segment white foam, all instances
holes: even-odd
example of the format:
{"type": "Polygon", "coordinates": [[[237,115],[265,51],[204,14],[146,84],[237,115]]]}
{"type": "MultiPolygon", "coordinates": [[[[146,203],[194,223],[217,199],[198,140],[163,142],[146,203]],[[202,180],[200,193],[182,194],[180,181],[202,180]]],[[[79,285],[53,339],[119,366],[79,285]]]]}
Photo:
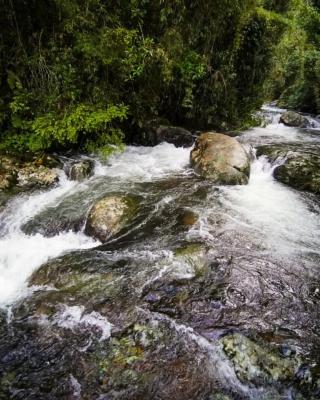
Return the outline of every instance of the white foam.
{"type": "Polygon", "coordinates": [[[92,327],[97,328],[101,333],[100,341],[108,339],[111,335],[111,330],[112,326],[107,319],[97,312],[85,313],[83,306],[63,306],[63,310],[54,316],[54,323],[61,327],[72,330],[83,327],[85,328],[92,327]]]}
{"type": "Polygon", "coordinates": [[[99,164],[96,168],[96,174],[111,177],[116,177],[121,179],[134,180],[141,179],[147,181],[164,176],[174,172],[184,172],[186,168],[189,164],[190,148],[176,148],[173,144],[163,143],[153,147],[142,147],[128,146],[123,153],[112,156],[108,161],[108,165],[99,164]]]}
{"type": "Polygon", "coordinates": [[[250,143],[253,145],[258,144],[291,143],[311,143],[320,141],[320,136],[313,133],[313,131],[320,131],[320,122],[317,120],[308,116],[307,117],[310,123],[310,127],[306,130],[287,126],[280,122],[281,114],[288,110],[266,105],[261,109],[267,114],[269,123],[263,127],[258,127],[249,130],[239,137],[239,140],[244,143],[250,143]]]}
{"type": "MultiPolygon", "coordinates": [[[[60,171],[60,180],[58,186],[50,190],[20,196],[9,203],[0,216],[0,306],[9,305],[18,298],[28,294],[27,279],[36,269],[51,258],[56,257],[69,250],[92,248],[99,243],[79,233],[61,233],[48,239],[40,234],[31,236],[25,235],[20,229],[22,225],[46,208],[56,206],[67,196],[81,190],[90,190],[90,181],[85,184],[67,180],[64,173],[60,171]]],[[[107,165],[97,164],[95,171],[97,175],[127,180],[149,180],[177,172],[181,173],[185,172],[189,162],[190,149],[178,148],[171,144],[164,143],[154,147],[137,147],[129,146],[125,152],[111,157],[107,165]]],[[[163,199],[164,203],[173,199],[163,199]]]]}
{"type": "Polygon", "coordinates": [[[12,201],[9,204],[0,215],[1,235],[8,234],[19,231],[19,228],[27,221],[47,207],[55,204],[67,194],[77,190],[78,184],[77,182],[67,180],[65,175],[61,170],[59,180],[59,185],[50,190],[36,193],[22,195],[17,197],[12,201]]]}
{"type": "Polygon", "coordinates": [[[286,126],[284,124],[278,123],[280,115],[275,115],[271,124],[269,124],[265,127],[258,127],[248,131],[241,136],[241,141],[245,142],[249,142],[253,144],[257,143],[262,144],[274,143],[278,142],[285,143],[290,143],[300,141],[306,141],[306,136],[301,133],[298,129],[286,126]]]}
{"type": "Polygon", "coordinates": [[[70,384],[73,391],[73,393],[72,394],[74,399],[81,399],[81,385],[77,379],[71,374],[70,375],[70,384]]]}
{"type": "Polygon", "coordinates": [[[5,306],[11,304],[17,299],[26,295],[30,292],[27,288],[27,279],[36,269],[53,257],[58,256],[67,251],[78,249],[84,249],[96,246],[99,243],[81,233],[67,232],[48,238],[38,234],[30,236],[24,234],[20,228],[27,221],[47,207],[55,204],[66,195],[78,189],[79,183],[67,180],[65,175],[61,170],[60,175],[60,181],[58,186],[48,191],[25,195],[15,198],[5,209],[0,216],[1,225],[0,248],[0,306],[5,306]]]}
{"type": "MultiPolygon", "coordinates": [[[[320,222],[318,216],[308,209],[304,199],[300,193],[274,180],[272,173],[276,165],[272,165],[267,161],[266,157],[261,157],[252,164],[249,184],[244,186],[230,187],[222,188],[226,196],[224,202],[230,209],[236,211],[235,215],[240,217],[238,224],[245,223],[254,230],[258,231],[259,234],[271,247],[279,252],[295,252],[312,251],[319,252],[320,246],[320,222]]],[[[235,219],[230,220],[231,225],[235,223],[235,219]]]]}
{"type": "Polygon", "coordinates": [[[51,258],[73,249],[83,249],[95,246],[97,242],[81,233],[72,233],[74,232],[63,233],[51,238],[47,238],[39,234],[32,236],[27,236],[20,232],[12,233],[5,238],[0,240],[0,307],[11,303],[19,297],[27,294],[27,278],[40,266],[46,262],[51,258]]]}

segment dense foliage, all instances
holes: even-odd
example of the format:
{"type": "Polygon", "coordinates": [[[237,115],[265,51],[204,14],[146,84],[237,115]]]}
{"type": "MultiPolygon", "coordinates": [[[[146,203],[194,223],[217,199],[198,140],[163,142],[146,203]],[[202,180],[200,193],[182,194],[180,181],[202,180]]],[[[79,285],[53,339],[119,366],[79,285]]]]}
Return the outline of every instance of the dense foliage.
{"type": "Polygon", "coordinates": [[[279,44],[276,48],[273,59],[273,68],[269,78],[266,83],[269,98],[279,98],[279,105],[307,112],[316,113],[320,113],[320,2],[317,0],[312,1],[298,0],[290,0],[290,6],[285,12],[286,28],[279,44]]]}
{"type": "MultiPolygon", "coordinates": [[[[275,45],[281,37],[281,45],[276,51],[290,63],[285,53],[291,51],[290,37],[287,20],[291,18],[295,21],[289,28],[306,34],[300,39],[306,43],[316,42],[308,47],[303,69],[304,89],[313,79],[320,65],[313,62],[317,54],[318,36],[317,15],[307,1],[297,0],[279,2],[274,0],[169,0],[0,0],[0,81],[0,149],[39,151],[49,149],[77,147],[89,151],[99,148],[108,151],[123,141],[123,132],[133,131],[150,119],[161,117],[173,123],[199,129],[207,128],[226,129],[241,127],[248,122],[253,111],[259,107],[264,99],[263,86],[270,70],[275,45]],[[300,15],[309,16],[302,21],[300,15]],[[292,3],[297,4],[292,12],[292,3]]],[[[268,92],[280,94],[287,87],[301,86],[301,81],[295,82],[296,70],[301,71],[299,47],[296,51],[298,59],[293,58],[289,66],[279,59],[277,63],[277,75],[274,86],[268,86],[268,92]]],[[[290,90],[283,98],[291,98],[290,90]]]]}

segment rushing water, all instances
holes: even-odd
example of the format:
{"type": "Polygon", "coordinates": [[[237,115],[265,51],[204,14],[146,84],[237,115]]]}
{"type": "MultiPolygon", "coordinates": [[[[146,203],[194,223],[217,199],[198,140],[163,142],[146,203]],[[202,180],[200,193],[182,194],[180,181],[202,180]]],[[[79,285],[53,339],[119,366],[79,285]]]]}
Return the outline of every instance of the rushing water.
{"type": "MultiPolygon", "coordinates": [[[[261,343],[281,349],[286,348],[303,358],[304,365],[317,366],[320,343],[317,327],[319,312],[320,211],[318,197],[300,192],[274,181],[273,170],[285,160],[279,158],[272,165],[264,155],[252,161],[250,181],[247,186],[217,187],[195,176],[189,166],[189,150],[165,143],[152,148],[128,147],[124,153],[114,156],[105,165],[95,159],[95,175],[83,183],[70,182],[61,171],[59,186],[48,191],[25,194],[12,199],[0,214],[0,306],[6,310],[9,322],[2,332],[3,344],[0,352],[4,364],[2,372],[15,374],[16,368],[27,383],[15,383],[11,398],[129,399],[152,398],[156,390],[159,399],[227,399],[303,399],[295,386],[295,378],[276,383],[263,380],[245,382],[236,375],[232,364],[223,351],[219,339],[233,332],[239,332],[261,343]],[[124,231],[103,245],[85,235],[83,229],[86,214],[95,201],[109,193],[133,194],[140,198],[140,214],[124,231]],[[154,368],[147,385],[131,375],[126,376],[127,386],[116,382],[129,365],[119,361],[121,351],[135,363],[142,364],[140,350],[124,350],[120,340],[117,362],[112,357],[113,351],[100,348],[114,334],[126,337],[127,344],[139,339],[144,352],[144,368],[154,368]],[[102,353],[114,367],[118,375],[107,382],[94,383],[94,367],[102,353]],[[38,346],[50,361],[40,372],[36,369],[38,346]],[[197,221],[191,226],[182,223],[183,215],[191,212],[197,215],[197,221]],[[180,256],[179,250],[189,249],[190,245],[200,249],[197,255],[180,256]],[[89,365],[90,372],[80,373],[72,362],[89,365]],[[64,229],[56,231],[57,221],[64,221],[64,229]],[[216,390],[230,397],[213,397],[216,390]],[[60,378],[64,382],[61,386],[62,393],[56,386],[60,378]],[[30,355],[30,361],[23,361],[26,353],[30,355]],[[163,375],[167,367],[171,377],[163,375]]],[[[265,144],[290,144],[320,147],[319,125],[314,121],[313,129],[301,130],[278,124],[280,110],[267,106],[264,111],[268,118],[268,124],[241,134],[239,141],[256,149],[265,144]]],[[[100,362],[106,372],[113,376],[107,364],[100,362]]]]}

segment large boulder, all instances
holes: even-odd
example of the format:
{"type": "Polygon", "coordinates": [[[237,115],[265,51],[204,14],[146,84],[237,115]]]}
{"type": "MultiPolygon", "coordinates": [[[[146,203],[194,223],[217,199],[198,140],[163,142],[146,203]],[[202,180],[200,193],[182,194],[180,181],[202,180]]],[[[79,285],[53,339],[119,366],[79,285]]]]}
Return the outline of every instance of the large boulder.
{"type": "Polygon", "coordinates": [[[191,152],[191,163],[197,173],[201,175],[202,177],[210,179],[215,183],[220,184],[247,184],[248,182],[250,171],[250,162],[248,154],[240,143],[235,139],[226,135],[208,132],[202,134],[197,138],[194,149],[191,152]]]}
{"type": "Polygon", "coordinates": [[[167,142],[173,144],[177,147],[191,147],[194,141],[194,138],[191,132],[183,128],[165,125],[159,125],[150,123],[141,129],[137,137],[136,138],[136,142],[141,145],[148,146],[155,146],[163,142],[167,142]]]}
{"type": "Polygon", "coordinates": [[[93,175],[94,169],[94,163],[90,160],[80,160],[82,161],[75,162],[72,164],[67,172],[68,175],[71,180],[82,181],[87,178],[88,178],[93,175]]]}
{"type": "Polygon", "coordinates": [[[318,155],[306,154],[301,154],[294,157],[288,157],[284,164],[281,165],[274,170],[274,177],[279,181],[292,187],[300,190],[304,190],[312,192],[320,195],[320,158],[318,155]]]}
{"type": "Polygon", "coordinates": [[[109,196],[97,202],[91,209],[88,216],[85,228],[85,233],[96,238],[104,243],[107,239],[121,231],[132,219],[135,215],[137,208],[137,201],[135,198],[127,196],[118,196],[109,196]]]}
{"type": "Polygon", "coordinates": [[[282,114],[280,118],[280,122],[288,126],[295,127],[306,127],[310,124],[309,123],[308,119],[302,115],[296,112],[292,111],[288,111],[283,114],[282,114]]]}

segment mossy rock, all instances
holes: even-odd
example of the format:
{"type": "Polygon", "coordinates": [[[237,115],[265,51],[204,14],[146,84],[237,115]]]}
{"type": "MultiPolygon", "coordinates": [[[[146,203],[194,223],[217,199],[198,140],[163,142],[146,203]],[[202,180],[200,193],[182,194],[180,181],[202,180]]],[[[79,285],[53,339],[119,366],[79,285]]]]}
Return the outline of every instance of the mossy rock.
{"type": "Polygon", "coordinates": [[[112,196],[107,196],[96,203],[89,212],[85,228],[85,233],[103,242],[104,242],[121,231],[125,226],[129,224],[137,213],[139,204],[137,198],[132,196],[114,195],[112,196]]]}
{"type": "Polygon", "coordinates": [[[293,380],[301,362],[297,356],[285,358],[281,356],[277,349],[273,349],[268,347],[264,347],[243,335],[238,333],[226,336],[221,339],[224,351],[228,357],[233,363],[238,378],[243,382],[251,382],[255,384],[262,384],[267,382],[270,384],[277,382],[293,380]]]}
{"type": "Polygon", "coordinates": [[[316,194],[320,194],[320,167],[319,144],[311,144],[303,145],[302,149],[300,145],[292,144],[285,144],[260,146],[257,151],[257,156],[265,155],[272,163],[282,159],[283,163],[274,169],[274,177],[279,181],[298,190],[303,190],[312,192],[316,194]]]}
{"type": "Polygon", "coordinates": [[[304,190],[312,192],[316,194],[320,194],[320,156],[305,154],[307,155],[302,155],[289,159],[282,165],[276,168],[274,172],[274,177],[279,181],[290,186],[299,190],[304,190]]]}

